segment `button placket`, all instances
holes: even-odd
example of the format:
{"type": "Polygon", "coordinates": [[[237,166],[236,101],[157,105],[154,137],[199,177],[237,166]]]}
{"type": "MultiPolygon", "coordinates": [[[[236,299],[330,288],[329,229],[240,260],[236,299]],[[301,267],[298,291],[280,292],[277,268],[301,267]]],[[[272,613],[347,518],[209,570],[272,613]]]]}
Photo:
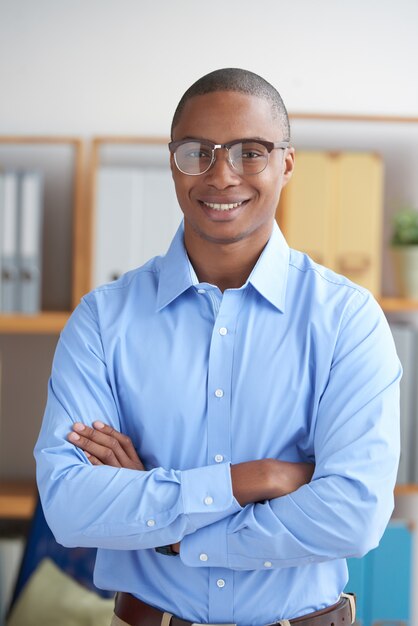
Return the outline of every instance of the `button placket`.
{"type": "Polygon", "coordinates": [[[222,297],[217,318],[214,319],[209,355],[208,386],[208,463],[222,463],[231,458],[231,442],[230,438],[231,420],[231,403],[230,392],[231,388],[236,317],[241,307],[241,292],[227,290],[222,297]]]}
{"type": "Polygon", "coordinates": [[[234,596],[233,573],[223,568],[212,567],[210,571],[209,578],[209,619],[211,623],[234,622],[234,596]]]}

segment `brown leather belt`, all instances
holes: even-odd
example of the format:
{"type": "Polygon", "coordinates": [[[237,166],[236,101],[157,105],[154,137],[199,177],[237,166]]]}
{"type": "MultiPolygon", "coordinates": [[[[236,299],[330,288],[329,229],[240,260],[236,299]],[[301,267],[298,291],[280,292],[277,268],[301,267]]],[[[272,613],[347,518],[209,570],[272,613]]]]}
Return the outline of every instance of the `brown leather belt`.
{"type": "MultiPolygon", "coordinates": [[[[131,626],[197,626],[195,624],[159,610],[141,601],[130,594],[121,592],[116,595],[115,602],[115,613],[117,617],[131,626]]],[[[337,603],[325,609],[308,614],[304,616],[289,620],[282,620],[273,623],[284,626],[302,623],[303,621],[303,626],[348,626],[355,621],[355,601],[354,596],[344,594],[337,603]]],[[[231,624],[221,626],[237,626],[231,624]]]]}

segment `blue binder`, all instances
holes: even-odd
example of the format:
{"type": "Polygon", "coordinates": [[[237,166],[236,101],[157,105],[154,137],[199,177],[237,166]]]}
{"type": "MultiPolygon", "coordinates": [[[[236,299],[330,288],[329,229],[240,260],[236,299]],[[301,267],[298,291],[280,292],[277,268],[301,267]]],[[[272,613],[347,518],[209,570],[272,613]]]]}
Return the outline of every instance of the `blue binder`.
{"type": "Polygon", "coordinates": [[[357,594],[357,621],[364,626],[372,626],[384,622],[388,624],[404,625],[409,626],[411,618],[412,550],[412,532],[408,523],[404,521],[393,520],[388,526],[378,547],[361,559],[348,559],[349,579],[346,590],[357,594]]]}

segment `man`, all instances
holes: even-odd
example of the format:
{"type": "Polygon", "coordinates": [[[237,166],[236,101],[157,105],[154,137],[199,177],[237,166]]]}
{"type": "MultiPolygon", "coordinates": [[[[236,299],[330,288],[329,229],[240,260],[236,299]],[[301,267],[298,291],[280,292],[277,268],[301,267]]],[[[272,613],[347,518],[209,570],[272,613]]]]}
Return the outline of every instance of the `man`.
{"type": "Polygon", "coordinates": [[[260,77],[245,70],[223,69],[202,77],[183,95],[173,119],[170,164],[184,221],[166,254],[85,296],[63,331],[55,356],[44,422],[36,449],[39,487],[46,517],[59,542],[69,546],[98,546],[95,581],[100,588],[119,590],[113,623],[146,626],[227,623],[255,626],[302,617],[308,626],[348,623],[353,617],[350,604],[341,594],[347,582],[346,556],[360,556],[377,545],[391,514],[398,458],[399,366],[388,324],[370,293],[313,262],[306,255],[289,249],[274,220],[281,190],[291,177],[294,164],[286,109],[277,91],[260,77]]]}

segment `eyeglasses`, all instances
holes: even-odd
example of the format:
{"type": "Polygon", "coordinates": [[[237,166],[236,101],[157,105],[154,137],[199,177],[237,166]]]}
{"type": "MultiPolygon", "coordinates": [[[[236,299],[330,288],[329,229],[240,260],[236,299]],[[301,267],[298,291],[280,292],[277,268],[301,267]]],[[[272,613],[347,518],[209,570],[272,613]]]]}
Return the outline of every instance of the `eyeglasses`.
{"type": "Polygon", "coordinates": [[[193,176],[204,174],[209,170],[216,160],[215,150],[225,148],[227,152],[229,164],[241,175],[252,175],[261,173],[267,166],[270,152],[274,149],[280,149],[284,150],[290,146],[290,141],[272,142],[256,139],[240,139],[224,144],[217,144],[204,140],[187,140],[173,141],[168,144],[169,150],[174,156],[174,160],[177,167],[182,173],[193,176]]]}

